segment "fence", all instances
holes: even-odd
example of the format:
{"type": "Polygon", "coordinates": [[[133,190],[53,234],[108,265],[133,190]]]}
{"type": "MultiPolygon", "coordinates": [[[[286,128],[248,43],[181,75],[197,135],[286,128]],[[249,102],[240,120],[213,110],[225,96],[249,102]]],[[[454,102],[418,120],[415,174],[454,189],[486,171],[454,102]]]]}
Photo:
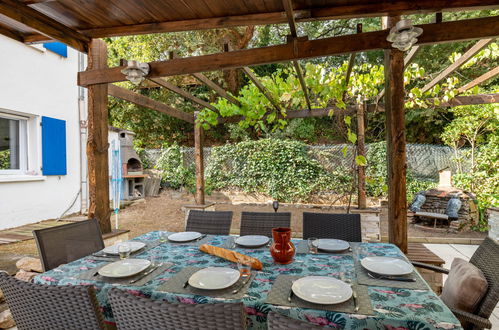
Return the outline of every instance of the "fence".
{"type": "MultiPolygon", "coordinates": [[[[439,171],[443,169],[450,169],[454,174],[457,170],[457,163],[455,159],[454,149],[446,146],[422,144],[407,144],[407,161],[408,169],[414,177],[425,180],[437,180],[439,171]]],[[[308,151],[312,157],[316,159],[327,169],[350,168],[354,155],[354,149],[353,145],[339,144],[338,145],[308,146],[308,151]],[[346,146],[347,152],[345,157],[342,150],[346,146]]],[[[188,147],[182,147],[184,162],[187,165],[194,164],[194,148],[188,147]]],[[[162,154],[160,149],[149,149],[145,153],[153,165],[162,154]]],[[[210,161],[211,147],[205,147],[204,152],[205,168],[209,166],[210,161]]],[[[465,151],[459,150],[459,156],[462,156],[465,151]]],[[[369,150],[371,144],[367,144],[365,149],[369,150]]]]}

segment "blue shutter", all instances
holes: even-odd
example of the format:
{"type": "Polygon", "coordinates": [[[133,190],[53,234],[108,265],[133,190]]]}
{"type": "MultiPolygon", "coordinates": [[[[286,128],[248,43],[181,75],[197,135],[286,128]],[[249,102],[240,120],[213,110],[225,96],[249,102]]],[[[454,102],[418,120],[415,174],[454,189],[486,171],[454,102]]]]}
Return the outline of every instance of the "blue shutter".
{"type": "Polygon", "coordinates": [[[67,47],[64,43],[58,42],[51,42],[49,43],[45,43],[43,44],[44,48],[57,54],[63,57],[66,57],[67,59],[67,47]]]}
{"type": "Polygon", "coordinates": [[[43,175],[67,175],[66,156],[66,121],[42,116],[42,171],[43,175]]]}

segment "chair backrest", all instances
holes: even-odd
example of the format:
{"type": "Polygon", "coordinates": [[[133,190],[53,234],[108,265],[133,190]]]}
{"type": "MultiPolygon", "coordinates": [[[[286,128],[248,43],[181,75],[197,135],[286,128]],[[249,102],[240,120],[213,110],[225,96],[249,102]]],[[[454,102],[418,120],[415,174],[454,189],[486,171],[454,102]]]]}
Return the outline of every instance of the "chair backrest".
{"type": "Polygon", "coordinates": [[[81,258],[104,248],[104,244],[97,219],[92,219],[59,226],[35,230],[33,232],[37,245],[42,265],[45,271],[55,268],[62,264],[70,262],[81,258]]]}
{"type": "Polygon", "coordinates": [[[233,211],[212,211],[190,210],[187,220],[186,227],[186,231],[196,231],[204,234],[219,235],[229,235],[232,219],[233,211]]]}
{"type": "Polygon", "coordinates": [[[499,242],[487,236],[470,259],[470,263],[474,265],[482,271],[488,283],[488,291],[476,309],[475,314],[484,318],[488,319],[494,310],[499,300],[499,242]]]}
{"type": "Polygon", "coordinates": [[[361,223],[361,218],[359,214],[341,214],[319,213],[313,213],[303,212],[303,239],[307,239],[311,237],[320,238],[330,238],[339,239],[351,242],[362,242],[361,223]]]}
{"type": "Polygon", "coordinates": [[[108,296],[116,323],[119,330],[151,329],[160,330],[186,330],[195,329],[218,330],[236,330],[245,329],[246,319],[242,303],[227,303],[205,304],[175,304],[162,301],[157,301],[135,295],[113,287],[108,293],[108,296]]]}
{"type": "Polygon", "coordinates": [[[267,319],[267,328],[270,330],[304,330],[302,329],[313,330],[324,329],[324,327],[307,322],[290,318],[279,313],[275,312],[269,312],[267,319]]]}
{"type": "Polygon", "coordinates": [[[0,287],[5,296],[6,301],[10,309],[18,329],[22,330],[41,329],[86,329],[104,329],[103,317],[99,308],[93,286],[63,286],[35,284],[15,279],[4,272],[0,272],[0,287]]]}
{"type": "Polygon", "coordinates": [[[272,228],[281,227],[290,227],[291,217],[291,213],[287,212],[242,212],[241,218],[240,231],[240,236],[249,235],[261,235],[265,236],[272,237],[272,228]]]}

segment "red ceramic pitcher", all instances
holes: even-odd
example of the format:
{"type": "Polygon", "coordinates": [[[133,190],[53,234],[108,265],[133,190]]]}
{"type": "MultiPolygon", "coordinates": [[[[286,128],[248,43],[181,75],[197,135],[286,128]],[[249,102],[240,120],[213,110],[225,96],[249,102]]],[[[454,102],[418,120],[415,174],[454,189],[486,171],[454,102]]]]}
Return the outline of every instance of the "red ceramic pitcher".
{"type": "Polygon", "coordinates": [[[273,243],[270,248],[271,255],[276,263],[283,264],[287,264],[291,262],[295,253],[295,248],[291,240],[291,228],[278,227],[280,228],[272,228],[273,243]]]}

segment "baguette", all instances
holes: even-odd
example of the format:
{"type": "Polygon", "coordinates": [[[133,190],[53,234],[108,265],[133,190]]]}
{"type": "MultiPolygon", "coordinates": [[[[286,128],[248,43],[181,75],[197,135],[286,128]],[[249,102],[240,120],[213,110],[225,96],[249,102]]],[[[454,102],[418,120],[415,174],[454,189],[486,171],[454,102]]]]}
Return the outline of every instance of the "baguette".
{"type": "Polygon", "coordinates": [[[263,267],[261,262],[256,258],[250,257],[240,253],[219,247],[214,246],[205,244],[199,246],[199,250],[209,254],[217,256],[233,262],[238,262],[238,257],[244,257],[248,259],[252,269],[258,270],[262,270],[263,267]]]}

